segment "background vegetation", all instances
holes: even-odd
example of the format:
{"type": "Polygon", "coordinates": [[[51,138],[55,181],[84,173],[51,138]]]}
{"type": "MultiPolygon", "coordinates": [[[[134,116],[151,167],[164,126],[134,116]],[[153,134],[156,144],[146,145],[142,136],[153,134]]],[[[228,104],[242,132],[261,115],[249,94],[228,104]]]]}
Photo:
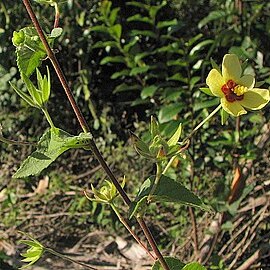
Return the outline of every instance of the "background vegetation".
{"type": "MultiPolygon", "coordinates": [[[[164,135],[171,135],[179,123],[183,122],[184,134],[188,134],[196,124],[212,111],[218,103],[198,89],[205,86],[205,79],[211,67],[210,58],[220,63],[224,54],[229,52],[237,54],[242,60],[246,60],[246,71],[253,74],[264,88],[268,88],[270,71],[270,5],[269,1],[227,0],[156,1],[144,0],[131,2],[123,1],[85,1],[69,0],[62,4],[60,25],[64,31],[55,47],[59,61],[72,86],[73,92],[92,128],[102,153],[118,176],[126,175],[128,193],[135,195],[137,186],[143,181],[146,174],[152,170],[152,165],[137,155],[133,149],[129,137],[129,130],[148,138],[147,129],[150,115],[155,115],[161,124],[164,135]]],[[[236,269],[259,250],[265,251],[269,245],[269,209],[268,204],[269,195],[269,106],[261,112],[251,113],[240,118],[240,138],[238,144],[238,124],[232,117],[222,128],[218,116],[196,134],[187,153],[187,157],[170,169],[171,176],[185,184],[223,214],[221,232],[211,247],[213,251],[211,256],[205,260],[210,269],[236,269]],[[231,181],[237,177],[235,170],[239,166],[241,173],[240,188],[232,194],[231,181]]],[[[0,206],[0,266],[8,264],[17,269],[16,250],[17,229],[30,232],[49,245],[58,249],[71,248],[88,234],[97,230],[124,237],[126,233],[108,208],[88,202],[81,191],[90,188],[90,183],[96,184],[101,183],[105,176],[94,158],[79,150],[74,150],[67,153],[38,177],[30,177],[24,180],[13,180],[12,176],[21,162],[30,153],[28,147],[0,144],[0,206]]],[[[8,81],[21,85],[15,61],[15,50],[11,41],[13,31],[31,24],[21,1],[0,1],[0,121],[3,133],[7,138],[31,141],[36,141],[47,124],[39,113],[22,101],[10,87],[8,81]]],[[[221,217],[199,212],[189,212],[187,208],[176,208],[169,204],[153,209],[156,221],[149,215],[148,222],[163,249],[176,255],[185,261],[195,259],[200,249],[202,253],[213,233],[208,230],[214,220],[221,217]],[[188,237],[196,220],[198,244],[188,237]]],[[[53,90],[50,107],[55,122],[73,134],[81,132],[55,74],[53,78],[53,90]]],[[[35,4],[34,8],[42,22],[42,26],[49,32],[53,23],[52,10],[35,4]]],[[[269,247],[252,265],[250,269],[269,269],[269,247]]],[[[92,246],[89,250],[81,248],[83,253],[96,251],[92,246]]]]}

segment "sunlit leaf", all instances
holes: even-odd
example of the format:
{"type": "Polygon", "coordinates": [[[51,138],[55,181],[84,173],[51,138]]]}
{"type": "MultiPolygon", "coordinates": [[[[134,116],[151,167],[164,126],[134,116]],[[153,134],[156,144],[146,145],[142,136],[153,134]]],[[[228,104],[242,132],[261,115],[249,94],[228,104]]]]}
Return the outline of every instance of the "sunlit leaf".
{"type": "Polygon", "coordinates": [[[52,128],[45,132],[38,143],[37,150],[30,155],[22,164],[13,177],[17,178],[21,178],[33,175],[39,174],[43,170],[49,166],[56,158],[69,149],[74,148],[81,148],[88,147],[92,136],[88,133],[82,133],[77,136],[73,136],[64,131],[56,128],[52,128]]]}

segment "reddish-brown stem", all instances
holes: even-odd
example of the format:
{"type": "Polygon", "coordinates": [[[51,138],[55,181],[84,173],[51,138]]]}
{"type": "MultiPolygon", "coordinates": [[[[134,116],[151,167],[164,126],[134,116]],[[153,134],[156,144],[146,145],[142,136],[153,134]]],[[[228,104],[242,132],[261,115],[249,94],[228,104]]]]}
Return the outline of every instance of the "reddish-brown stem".
{"type": "Polygon", "coordinates": [[[60,13],[59,9],[58,4],[55,4],[55,13],[54,28],[60,27],[59,26],[60,13]]]}
{"type": "MultiPolygon", "coordinates": [[[[76,102],[63,72],[54,53],[50,47],[40,25],[32,8],[29,0],[22,0],[31,19],[33,24],[36,29],[39,36],[44,46],[48,56],[51,62],[64,89],[68,99],[79,122],[84,132],[90,132],[90,128],[87,123],[78,106],[76,102]]],[[[128,196],[121,186],[109,167],[101,154],[98,149],[93,139],[92,138],[89,145],[93,153],[106,173],[117,189],[120,194],[127,205],[130,205],[131,202],[128,196]]],[[[137,219],[148,241],[154,252],[158,258],[164,270],[170,270],[168,266],[158,248],[149,229],[141,217],[137,219]]]]}

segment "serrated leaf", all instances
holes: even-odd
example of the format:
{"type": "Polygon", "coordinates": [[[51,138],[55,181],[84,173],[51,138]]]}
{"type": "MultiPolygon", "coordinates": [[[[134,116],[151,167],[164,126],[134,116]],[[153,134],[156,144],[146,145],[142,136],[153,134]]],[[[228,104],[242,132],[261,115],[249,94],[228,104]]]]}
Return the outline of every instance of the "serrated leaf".
{"type": "MultiPolygon", "coordinates": [[[[33,72],[41,63],[41,62],[46,56],[46,52],[44,47],[34,27],[25,27],[18,32],[14,32],[13,37],[13,43],[15,47],[16,45],[17,64],[20,72],[25,74],[28,78],[33,72]]],[[[54,39],[49,39],[50,43],[52,43],[54,39]]]]}
{"type": "Polygon", "coordinates": [[[91,31],[105,33],[109,33],[109,28],[103,25],[98,25],[91,27],[89,30],[91,31]]]}
{"type": "Polygon", "coordinates": [[[215,62],[213,58],[210,58],[210,61],[213,69],[215,69],[221,74],[222,74],[221,70],[217,63],[215,62]]]}
{"type": "Polygon", "coordinates": [[[74,148],[81,148],[88,147],[89,143],[91,139],[91,134],[87,133],[82,133],[77,136],[73,136],[69,134],[63,130],[56,128],[51,128],[43,134],[41,138],[38,143],[37,150],[30,155],[22,164],[13,177],[17,178],[21,178],[33,175],[39,174],[43,170],[49,166],[56,158],[69,149],[74,148]]]}
{"type": "Polygon", "coordinates": [[[126,5],[133,6],[140,8],[142,8],[146,10],[149,10],[150,6],[146,4],[135,1],[129,1],[131,2],[127,2],[126,5]]]}
{"type": "Polygon", "coordinates": [[[200,264],[196,262],[191,262],[193,263],[189,263],[185,265],[182,269],[183,270],[208,270],[200,264]]]}
{"type": "MultiPolygon", "coordinates": [[[[211,208],[203,203],[203,201],[196,195],[194,193],[178,182],[164,175],[162,175],[158,183],[154,192],[151,196],[150,201],[153,202],[172,202],[188,206],[198,207],[202,210],[211,211],[211,208]]],[[[135,199],[131,204],[129,211],[129,216],[130,218],[137,212],[147,207],[147,203],[148,195],[150,192],[152,187],[155,180],[155,176],[151,176],[143,183],[135,199]]]]}
{"type": "MultiPolygon", "coordinates": [[[[168,256],[164,256],[164,258],[169,267],[170,270],[180,270],[186,265],[178,259],[174,257],[168,256]]],[[[159,261],[156,261],[152,267],[152,270],[163,270],[162,266],[161,266],[159,261]]]]}
{"type": "Polygon", "coordinates": [[[114,24],[117,18],[119,10],[120,10],[119,6],[118,8],[114,8],[111,12],[109,17],[109,21],[111,25],[115,25],[114,24]]]}

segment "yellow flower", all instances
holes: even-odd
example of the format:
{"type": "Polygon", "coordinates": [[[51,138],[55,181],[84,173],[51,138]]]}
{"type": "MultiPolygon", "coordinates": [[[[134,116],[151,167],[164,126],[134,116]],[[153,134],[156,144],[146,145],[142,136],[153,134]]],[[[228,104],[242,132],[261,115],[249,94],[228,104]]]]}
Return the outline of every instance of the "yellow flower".
{"type": "Polygon", "coordinates": [[[255,79],[253,75],[242,75],[242,69],[239,60],[237,56],[233,54],[226,54],[223,59],[222,66],[222,74],[216,69],[212,69],[209,73],[206,82],[209,87],[211,92],[216,96],[220,98],[220,101],[223,109],[228,113],[234,116],[237,116],[248,113],[245,108],[252,110],[258,110],[262,108],[269,102],[270,98],[269,89],[264,89],[254,88],[255,83],[255,79]]]}

